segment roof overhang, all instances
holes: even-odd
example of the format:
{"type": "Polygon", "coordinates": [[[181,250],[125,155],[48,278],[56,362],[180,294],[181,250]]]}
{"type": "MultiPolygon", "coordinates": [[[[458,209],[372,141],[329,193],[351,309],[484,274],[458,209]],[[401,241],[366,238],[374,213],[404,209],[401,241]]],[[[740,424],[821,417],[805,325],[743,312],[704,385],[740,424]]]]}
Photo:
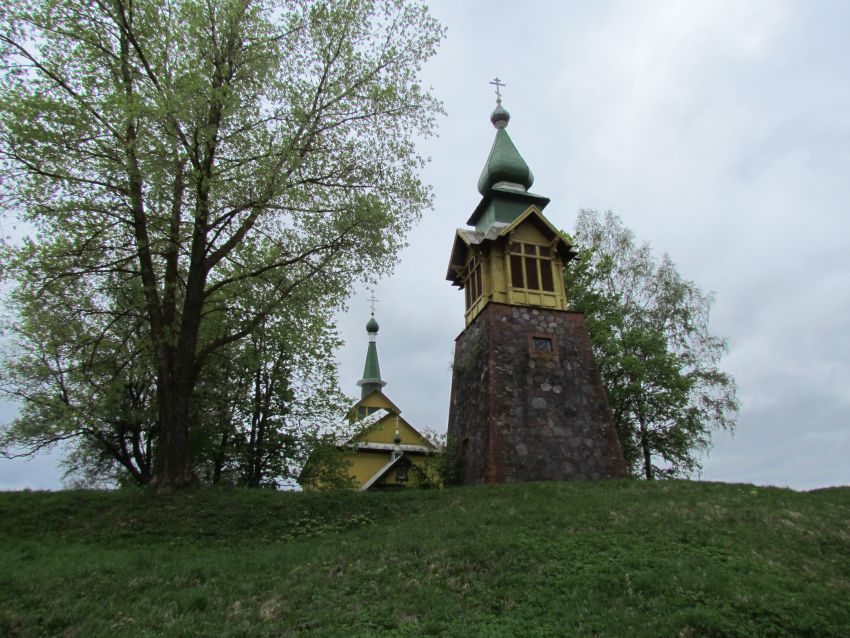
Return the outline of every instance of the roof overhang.
{"type": "Polygon", "coordinates": [[[463,285],[461,274],[466,261],[467,253],[471,246],[480,245],[497,240],[501,237],[507,236],[520,225],[527,221],[534,224],[549,241],[553,243],[565,264],[578,255],[564,234],[551,224],[536,205],[532,204],[526,210],[510,223],[504,223],[496,222],[485,232],[468,229],[457,229],[446,275],[446,279],[459,288],[463,285]]]}
{"type": "Polygon", "coordinates": [[[358,429],[352,436],[338,438],[335,443],[340,447],[354,447],[358,449],[374,446],[376,450],[386,451],[394,449],[394,444],[385,444],[366,441],[356,441],[367,431],[386,419],[392,417],[402,423],[429,445],[402,444],[400,449],[412,452],[436,452],[438,447],[397,412],[392,412],[384,408],[382,408],[356,421],[352,425],[358,429]]]}
{"type": "MultiPolygon", "coordinates": [[[[383,443],[363,441],[354,442],[342,447],[352,447],[359,451],[369,451],[390,452],[396,449],[395,443],[383,443]]],[[[433,454],[437,451],[435,448],[423,445],[407,444],[399,444],[400,449],[404,452],[408,453],[429,454],[433,454]]]]}

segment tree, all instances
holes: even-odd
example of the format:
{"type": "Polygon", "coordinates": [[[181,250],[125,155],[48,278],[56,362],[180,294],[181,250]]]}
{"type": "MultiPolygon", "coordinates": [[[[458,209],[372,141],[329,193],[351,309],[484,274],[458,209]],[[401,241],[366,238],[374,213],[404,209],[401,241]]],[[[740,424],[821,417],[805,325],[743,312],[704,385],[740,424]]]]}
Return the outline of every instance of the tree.
{"type": "Polygon", "coordinates": [[[351,466],[345,456],[344,450],[339,449],[337,436],[325,435],[318,438],[314,443],[309,457],[306,461],[297,481],[306,489],[323,491],[327,490],[350,489],[355,488],[355,479],[350,475],[351,466]]]}
{"type": "MultiPolygon", "coordinates": [[[[38,294],[33,289],[18,287],[9,297],[16,314],[3,320],[14,337],[6,346],[0,369],[0,392],[21,402],[20,416],[6,427],[0,438],[0,449],[23,446],[29,455],[62,441],[71,446],[65,462],[66,476],[81,484],[122,483],[146,484],[151,480],[153,447],[158,428],[154,371],[144,328],[132,313],[112,317],[108,329],[94,316],[89,323],[73,312],[68,312],[70,301],[81,292],[76,281],[66,287],[54,289],[50,295],[38,294]]],[[[125,304],[132,290],[116,286],[114,291],[125,304]]]]}
{"type": "Polygon", "coordinates": [[[667,254],[656,260],[647,243],[637,244],[633,233],[611,211],[603,215],[584,209],[578,215],[573,239],[580,256],[566,267],[566,285],[572,309],[583,311],[626,461],[631,472],[651,478],[687,476],[700,469],[698,455],[710,449],[712,431],[733,429],[738,406],[734,379],[718,367],[726,348],[726,341],[711,334],[708,326],[712,297],[702,292],[694,283],[683,279],[667,254]]]}
{"type": "Polygon", "coordinates": [[[296,304],[291,315],[272,322],[266,322],[250,336],[218,353],[216,365],[208,367],[205,376],[199,381],[193,412],[193,422],[205,422],[209,427],[199,431],[203,439],[194,445],[193,465],[204,479],[211,483],[226,481],[251,487],[272,486],[295,482],[310,452],[324,434],[336,430],[348,401],[338,389],[337,370],[332,351],[341,344],[330,322],[330,313],[322,311],[320,299],[311,304],[296,304]]]}
{"type": "Polygon", "coordinates": [[[2,274],[50,304],[61,298],[66,315],[106,335],[125,317],[134,316],[145,330],[146,352],[152,359],[156,391],[158,431],[151,482],[164,492],[194,481],[190,461],[190,415],[193,392],[214,354],[252,334],[264,322],[280,316],[289,299],[308,282],[321,282],[322,294],[339,305],[356,279],[376,278],[388,272],[410,226],[430,202],[430,193],[415,176],[423,162],[410,139],[431,134],[440,105],[416,80],[422,64],[434,53],[443,31],[422,6],[391,0],[335,0],[288,2],[277,0],[10,0],[0,12],[0,177],[4,186],[0,207],[7,215],[17,214],[35,230],[22,245],[6,245],[0,258],[2,274]],[[117,299],[116,285],[139,292],[131,305],[117,299]],[[58,294],[68,286],[79,291],[73,296],[58,294]]]}
{"type": "MultiPolygon", "coordinates": [[[[11,326],[14,339],[7,347],[0,368],[0,391],[22,402],[20,414],[0,436],[0,449],[25,448],[24,456],[64,441],[66,480],[78,486],[113,485],[147,485],[152,477],[152,452],[158,437],[157,399],[152,358],[146,352],[145,330],[131,314],[105,331],[102,326],[81,324],[73,313],[67,314],[67,301],[57,292],[50,307],[43,307],[44,298],[19,287],[12,295],[16,312],[11,326]]],[[[284,315],[265,322],[248,337],[216,352],[198,380],[191,411],[190,467],[201,480],[207,483],[229,482],[253,487],[293,482],[316,440],[335,425],[347,402],[339,391],[333,352],[340,343],[331,324],[332,308],[308,286],[300,288],[301,299],[291,299],[284,315]]],[[[114,287],[118,294],[127,294],[127,287],[114,287]]],[[[75,295],[74,288],[63,292],[75,295]]]]}

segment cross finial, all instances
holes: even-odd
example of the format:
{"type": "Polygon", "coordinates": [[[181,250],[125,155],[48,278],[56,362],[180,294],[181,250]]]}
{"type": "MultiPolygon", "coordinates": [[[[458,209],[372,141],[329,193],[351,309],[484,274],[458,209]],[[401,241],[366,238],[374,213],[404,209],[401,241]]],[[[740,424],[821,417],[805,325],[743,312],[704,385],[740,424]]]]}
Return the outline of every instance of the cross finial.
{"type": "Polygon", "coordinates": [[[375,297],[374,292],[372,289],[371,294],[372,295],[368,299],[371,305],[371,312],[372,316],[374,316],[375,310],[375,303],[380,300],[375,297]]]}
{"type": "Polygon", "coordinates": [[[494,80],[489,82],[492,85],[496,86],[497,103],[501,105],[501,100],[500,87],[506,86],[506,84],[502,82],[497,76],[494,80]]]}

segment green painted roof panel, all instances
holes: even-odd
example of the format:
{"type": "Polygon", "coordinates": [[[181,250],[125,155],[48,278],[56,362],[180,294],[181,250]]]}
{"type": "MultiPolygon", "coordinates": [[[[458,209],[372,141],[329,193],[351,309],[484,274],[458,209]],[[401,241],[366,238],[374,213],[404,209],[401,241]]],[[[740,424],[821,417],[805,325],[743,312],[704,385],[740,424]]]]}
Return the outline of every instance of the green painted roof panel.
{"type": "Polygon", "coordinates": [[[478,190],[483,195],[498,182],[510,182],[522,185],[526,189],[530,188],[534,180],[532,172],[521,156],[504,128],[499,128],[497,132],[486,163],[478,182],[478,190]]]}

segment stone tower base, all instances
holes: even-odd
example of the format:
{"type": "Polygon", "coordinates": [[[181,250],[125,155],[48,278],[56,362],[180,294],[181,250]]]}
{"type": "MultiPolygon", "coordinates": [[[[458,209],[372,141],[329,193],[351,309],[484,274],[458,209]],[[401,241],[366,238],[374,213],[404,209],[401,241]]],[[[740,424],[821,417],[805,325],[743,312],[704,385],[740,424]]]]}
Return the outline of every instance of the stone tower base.
{"type": "Polygon", "coordinates": [[[461,457],[462,479],[465,484],[577,479],[621,478],[628,476],[582,313],[489,303],[456,340],[448,431],[449,439],[455,442],[461,457]]]}

